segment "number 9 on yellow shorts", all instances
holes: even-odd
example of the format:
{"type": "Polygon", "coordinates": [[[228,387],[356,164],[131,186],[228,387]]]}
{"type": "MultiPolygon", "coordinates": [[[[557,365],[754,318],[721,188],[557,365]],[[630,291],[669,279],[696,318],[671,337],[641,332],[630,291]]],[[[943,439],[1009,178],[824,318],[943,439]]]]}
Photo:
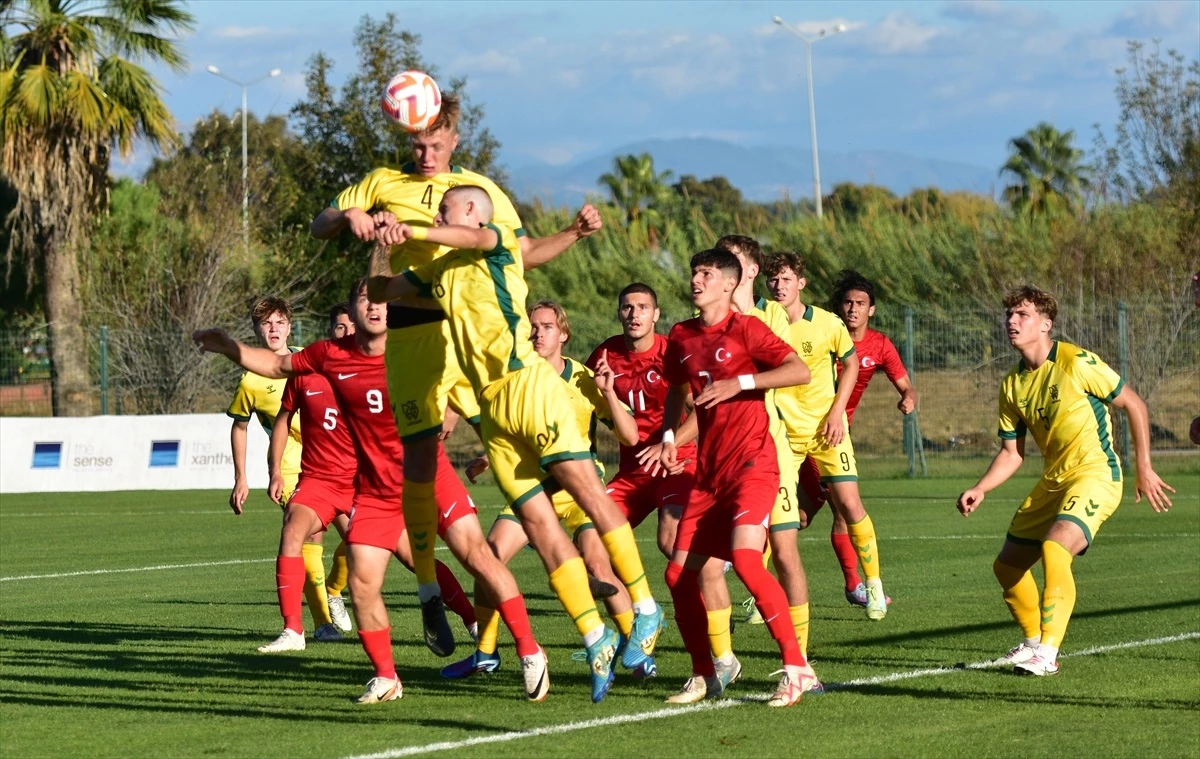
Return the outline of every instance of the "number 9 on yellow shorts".
{"type": "Polygon", "coordinates": [[[1041,544],[1050,528],[1056,521],[1067,521],[1077,525],[1082,531],[1089,545],[1102,525],[1118,508],[1123,494],[1123,484],[1119,481],[1112,481],[1110,469],[1073,476],[1062,482],[1040,480],[1015,514],[1009,526],[1007,537],[1010,541],[1020,544],[1041,544]]]}
{"type": "Polygon", "coordinates": [[[790,436],[789,441],[794,460],[799,463],[806,457],[812,458],[817,466],[821,483],[825,484],[839,482],[857,482],[858,478],[853,446],[848,431],[844,436],[842,441],[836,446],[830,446],[819,432],[813,435],[800,438],[790,436]]]}
{"type": "Polygon", "coordinates": [[[515,509],[545,488],[548,478],[545,467],[557,461],[593,458],[585,431],[581,430],[567,386],[547,362],[538,360],[485,388],[481,398],[481,432],[493,474],[509,505],[515,509]]]}
{"type": "Polygon", "coordinates": [[[409,442],[440,433],[444,419],[444,411],[453,393],[456,410],[469,421],[478,414],[472,390],[459,365],[450,337],[448,320],[443,319],[435,322],[389,330],[385,357],[389,398],[392,404],[398,432],[403,441],[409,442]]]}

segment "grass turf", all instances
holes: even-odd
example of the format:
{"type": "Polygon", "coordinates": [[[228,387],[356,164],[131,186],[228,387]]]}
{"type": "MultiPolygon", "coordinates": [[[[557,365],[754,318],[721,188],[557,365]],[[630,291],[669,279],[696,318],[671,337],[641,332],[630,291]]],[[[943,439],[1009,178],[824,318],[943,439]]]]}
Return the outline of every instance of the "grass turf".
{"type": "MultiPolygon", "coordinates": [[[[580,645],[533,552],[522,552],[512,564],[527,599],[535,630],[550,657],[552,692],[543,705],[523,702],[518,665],[506,633],[502,637],[503,669],[496,675],[453,683],[438,677],[439,661],[421,645],[413,579],[395,564],[385,591],[406,698],[372,708],[352,705],[371,672],[358,643],[311,644],[301,653],[265,657],[252,650],[279,632],[272,563],[278,528],[278,510],[256,492],[245,517],[233,518],[219,492],[4,496],[0,511],[0,743],[6,756],[348,756],[656,711],[688,674],[688,660],[673,629],[660,642],[659,679],[634,684],[623,671],[603,704],[590,704],[586,667],[569,657],[580,645]],[[20,580],[20,576],[237,560],[247,563],[20,580]]],[[[1018,678],[1002,670],[968,670],[854,686],[778,711],[750,701],[728,708],[672,711],[668,717],[454,748],[454,756],[838,755],[889,756],[1200,756],[1200,639],[1192,639],[1064,659],[1057,678],[1018,678]]],[[[1019,634],[1004,608],[989,568],[1011,514],[1034,480],[1023,476],[991,494],[980,512],[964,521],[952,507],[966,480],[866,481],[862,489],[879,534],[886,589],[895,601],[887,620],[873,624],[843,600],[840,574],[828,543],[828,513],[800,538],[813,600],[812,657],[822,680],[833,683],[993,659],[1017,641],[1019,634]]],[[[1063,653],[1200,631],[1200,476],[1191,465],[1168,477],[1180,491],[1170,515],[1156,515],[1129,496],[1076,567],[1079,600],[1063,653]]],[[[768,693],[776,683],[777,651],[762,626],[739,626],[733,644],[747,671],[730,698],[768,693]]],[[[657,596],[669,602],[650,525],[637,532],[657,596]]],[[[485,529],[500,507],[494,488],[475,488],[485,529]]],[[[461,635],[459,654],[469,652],[469,639],[461,635]]],[[[735,598],[746,596],[731,574],[735,598]]]]}

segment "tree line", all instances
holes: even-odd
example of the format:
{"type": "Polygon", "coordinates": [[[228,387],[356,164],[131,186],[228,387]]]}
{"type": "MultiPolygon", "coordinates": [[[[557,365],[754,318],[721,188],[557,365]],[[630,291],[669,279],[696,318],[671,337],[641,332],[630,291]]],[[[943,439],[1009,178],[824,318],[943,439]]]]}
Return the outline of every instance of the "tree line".
{"type": "MultiPolygon", "coordinates": [[[[262,292],[283,293],[314,316],[339,299],[363,267],[365,248],[347,235],[328,243],[311,239],[309,221],[346,186],[377,166],[398,167],[409,160],[406,136],[380,113],[377,95],[394,72],[413,67],[437,75],[437,66],[422,56],[420,36],[402,28],[395,14],[363,17],[355,30],[355,61],[341,63],[318,51],[305,67],[306,94],[287,115],[248,119],[251,246],[241,242],[241,132],[232,115],[214,111],[180,135],[146,66],[150,61],[185,66],[174,37],[194,22],[176,0],[108,3],[100,14],[26,0],[0,8],[0,130],[3,134],[0,243],[5,253],[0,329],[49,322],[56,414],[89,413],[82,391],[89,383],[84,328],[104,324],[124,331],[112,354],[141,411],[192,410],[211,385],[227,382],[223,367],[189,352],[184,337],[195,327],[219,322],[248,332],[246,305],[262,292]],[[111,151],[126,155],[138,138],[161,151],[141,181],[109,178],[111,151]]],[[[1000,198],[926,187],[901,197],[878,185],[840,184],[824,200],[825,218],[815,217],[810,200],[751,203],[724,177],[675,176],[654,166],[651,155],[621,156],[597,182],[596,198],[607,229],[529,276],[532,296],[558,298],[572,315],[581,352],[612,332],[616,293],[633,279],[655,286],[670,321],[689,314],[685,268],[690,255],[728,232],[752,235],[770,249],[793,249],[806,257],[810,299],[822,304],[839,269],[855,268],[875,280],[888,307],[913,306],[944,311],[996,308],[1002,287],[1031,280],[1053,289],[1082,314],[1097,303],[1123,299],[1156,304],[1172,329],[1193,317],[1184,305],[1189,275],[1200,266],[1200,60],[1130,42],[1128,66],[1118,72],[1114,91],[1121,116],[1112,134],[1097,133],[1090,152],[1076,145],[1076,134],[1042,123],[1010,141],[1000,198]]],[[[484,106],[471,101],[465,78],[444,83],[463,100],[462,139],[454,161],[504,183],[497,140],[486,127],[484,106]]],[[[570,210],[514,199],[531,234],[547,234],[565,224],[570,210]]]]}

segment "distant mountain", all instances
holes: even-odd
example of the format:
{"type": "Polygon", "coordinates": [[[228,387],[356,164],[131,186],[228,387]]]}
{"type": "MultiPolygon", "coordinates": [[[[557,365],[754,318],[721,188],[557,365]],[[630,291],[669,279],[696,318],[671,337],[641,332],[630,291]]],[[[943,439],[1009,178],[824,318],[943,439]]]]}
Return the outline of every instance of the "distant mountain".
{"type": "MultiPolygon", "coordinates": [[[[746,146],[713,139],[687,138],[635,142],[564,165],[528,164],[510,170],[510,187],[525,202],[538,198],[553,204],[579,204],[587,194],[601,193],[596,181],[601,174],[611,171],[615,156],[647,152],[654,156],[656,170],[671,170],[676,178],[689,173],[700,179],[723,175],[751,201],[773,201],[787,195],[793,199],[812,196],[811,152],[804,147],[746,146]]],[[[884,185],[900,196],[915,188],[934,186],[944,190],[969,190],[986,194],[992,193],[997,179],[996,170],[950,161],[921,158],[889,151],[858,151],[848,153],[821,151],[822,190],[826,195],[835,184],[846,181],[884,185]]]]}

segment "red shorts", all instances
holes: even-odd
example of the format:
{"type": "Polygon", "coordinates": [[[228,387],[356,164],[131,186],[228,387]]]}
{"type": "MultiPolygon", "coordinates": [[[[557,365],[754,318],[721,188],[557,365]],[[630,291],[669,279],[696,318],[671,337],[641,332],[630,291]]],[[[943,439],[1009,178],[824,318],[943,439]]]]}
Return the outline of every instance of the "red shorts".
{"type": "Polygon", "coordinates": [[[766,470],[745,474],[735,481],[709,491],[695,486],[681,519],[673,549],[726,560],[731,560],[731,535],[733,528],[746,525],[767,527],[778,494],[779,476],[778,471],[766,470]]]}
{"type": "Polygon", "coordinates": [[[816,461],[811,457],[806,457],[800,466],[799,477],[799,488],[805,497],[801,500],[800,507],[807,517],[805,524],[809,523],[814,515],[823,507],[828,498],[828,490],[820,483],[820,473],[816,461]]]}
{"type": "Polygon", "coordinates": [[[288,502],[289,506],[293,504],[306,507],[316,513],[323,528],[327,527],[337,515],[348,515],[351,511],[355,493],[353,484],[341,484],[301,474],[297,485],[288,502]]]}
{"type": "Polygon", "coordinates": [[[694,470],[686,470],[679,474],[666,477],[651,477],[640,470],[633,472],[620,472],[608,483],[606,491],[616,505],[626,517],[632,527],[636,528],[651,514],[666,506],[685,506],[689,501],[694,484],[694,470]]]}
{"type": "MultiPolygon", "coordinates": [[[[355,494],[349,527],[346,538],[346,543],[376,546],[391,551],[395,550],[406,527],[401,502],[401,495],[386,497],[369,494],[355,494]]],[[[443,452],[440,456],[434,490],[437,509],[437,530],[439,536],[444,536],[449,527],[464,517],[477,514],[477,510],[466,488],[443,452]]]]}

